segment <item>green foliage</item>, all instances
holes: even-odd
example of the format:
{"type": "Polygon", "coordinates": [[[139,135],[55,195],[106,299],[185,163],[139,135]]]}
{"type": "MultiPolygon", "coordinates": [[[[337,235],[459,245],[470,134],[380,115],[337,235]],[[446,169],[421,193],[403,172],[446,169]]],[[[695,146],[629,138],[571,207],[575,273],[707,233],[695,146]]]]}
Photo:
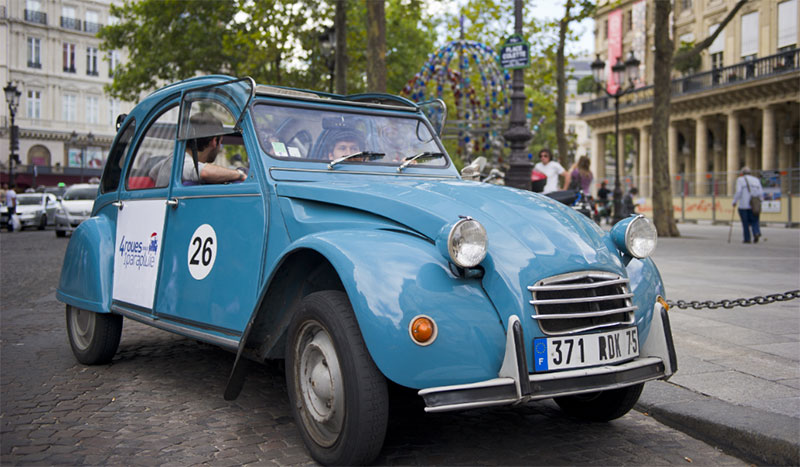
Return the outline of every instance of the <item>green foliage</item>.
{"type": "MultiPolygon", "coordinates": [[[[677,62],[676,60],[674,67],[683,74],[690,74],[697,70],[699,70],[701,66],[701,58],[700,54],[695,54],[688,59],[677,62]]],[[[682,41],[677,51],[677,54],[690,51],[694,48],[695,44],[693,41],[689,42],[682,41]]]]}
{"type": "Polygon", "coordinates": [[[594,80],[593,76],[585,76],[579,80],[577,84],[577,90],[578,94],[593,93],[597,88],[596,84],[594,80]]]}

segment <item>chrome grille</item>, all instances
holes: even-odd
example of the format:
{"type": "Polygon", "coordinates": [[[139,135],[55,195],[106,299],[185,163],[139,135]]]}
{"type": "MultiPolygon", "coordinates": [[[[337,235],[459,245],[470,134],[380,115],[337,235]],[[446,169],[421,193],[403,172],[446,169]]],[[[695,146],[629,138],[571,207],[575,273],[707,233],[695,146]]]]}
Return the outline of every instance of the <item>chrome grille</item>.
{"type": "Polygon", "coordinates": [[[538,322],[541,329],[545,334],[570,334],[594,329],[633,324],[636,307],[631,302],[632,295],[629,291],[629,280],[614,274],[605,272],[590,272],[584,271],[556,276],[541,280],[534,285],[527,287],[532,294],[531,303],[537,312],[531,317],[538,322]]]}

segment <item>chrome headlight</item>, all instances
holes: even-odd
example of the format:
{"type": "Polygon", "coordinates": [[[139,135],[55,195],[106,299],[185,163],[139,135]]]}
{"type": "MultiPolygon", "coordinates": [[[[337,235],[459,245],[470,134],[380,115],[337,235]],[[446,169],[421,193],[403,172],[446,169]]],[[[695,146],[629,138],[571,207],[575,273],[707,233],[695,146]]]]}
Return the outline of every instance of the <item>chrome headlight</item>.
{"type": "Polygon", "coordinates": [[[471,268],[477,266],[485,258],[488,246],[488,238],[485,229],[481,223],[469,217],[464,217],[453,223],[445,226],[438,237],[436,243],[440,250],[457,266],[463,268],[471,268]]]}
{"type": "Polygon", "coordinates": [[[652,222],[647,218],[641,215],[622,220],[613,226],[611,236],[614,242],[620,250],[629,255],[641,259],[650,256],[655,250],[657,243],[657,232],[652,222]]]}

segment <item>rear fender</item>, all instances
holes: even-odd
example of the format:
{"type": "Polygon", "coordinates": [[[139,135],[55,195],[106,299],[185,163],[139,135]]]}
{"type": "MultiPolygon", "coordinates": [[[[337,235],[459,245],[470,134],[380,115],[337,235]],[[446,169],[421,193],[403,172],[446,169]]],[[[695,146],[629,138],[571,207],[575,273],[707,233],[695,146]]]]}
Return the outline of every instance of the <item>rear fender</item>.
{"type": "Polygon", "coordinates": [[[64,258],[59,284],[56,295],[58,300],[72,306],[86,310],[101,313],[110,313],[110,308],[113,273],[113,262],[114,254],[107,254],[114,251],[115,230],[106,217],[99,216],[90,218],[80,224],[72,234],[64,258]]]}

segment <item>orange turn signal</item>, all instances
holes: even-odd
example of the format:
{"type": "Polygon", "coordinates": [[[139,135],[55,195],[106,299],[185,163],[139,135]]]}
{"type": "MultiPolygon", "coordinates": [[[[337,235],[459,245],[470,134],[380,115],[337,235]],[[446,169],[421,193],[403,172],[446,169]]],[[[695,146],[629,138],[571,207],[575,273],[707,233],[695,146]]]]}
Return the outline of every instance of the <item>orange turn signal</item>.
{"type": "Polygon", "coordinates": [[[437,333],[435,322],[429,317],[421,315],[411,320],[409,331],[411,337],[414,342],[423,346],[431,344],[435,340],[437,333]]]}
{"type": "Polygon", "coordinates": [[[659,296],[658,295],[657,300],[663,307],[664,307],[666,311],[669,311],[670,308],[667,302],[663,297],[659,296]]]}

